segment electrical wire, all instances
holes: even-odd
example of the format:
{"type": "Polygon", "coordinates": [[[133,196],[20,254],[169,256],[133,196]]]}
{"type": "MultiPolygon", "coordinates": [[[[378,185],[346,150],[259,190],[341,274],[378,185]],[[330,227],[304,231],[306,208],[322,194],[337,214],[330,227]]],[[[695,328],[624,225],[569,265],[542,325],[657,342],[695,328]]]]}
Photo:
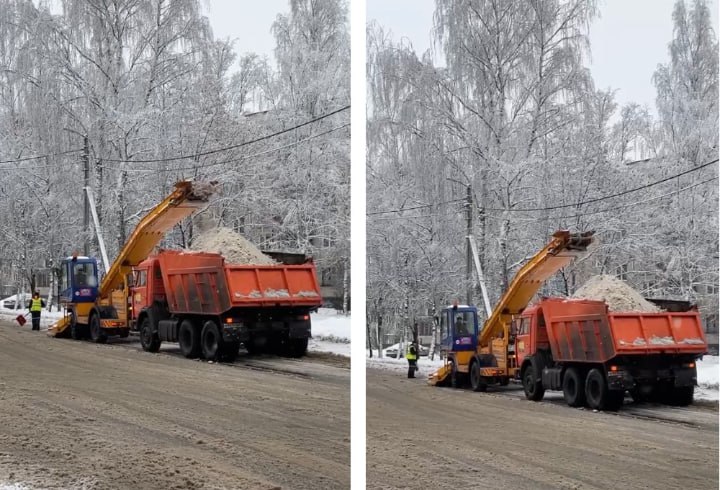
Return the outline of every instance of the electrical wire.
{"type": "Polygon", "coordinates": [[[571,204],[552,206],[540,208],[513,208],[509,209],[499,208],[485,208],[486,211],[528,212],[531,211],[543,211],[561,209],[571,207],[578,207],[583,205],[602,201],[646,189],[702,169],[718,162],[718,158],[714,160],[666,178],[638,187],[610,195],[600,197],[577,203],[571,204]]]}
{"type": "MultiPolygon", "coordinates": [[[[129,173],[140,172],[138,173],[149,172],[167,172],[185,170],[193,170],[215,166],[227,163],[238,162],[298,145],[310,140],[314,139],[350,126],[351,124],[347,123],[331,129],[285,145],[280,147],[273,148],[254,154],[228,160],[190,167],[185,167],[142,169],[135,169],[129,168],[123,169],[129,173]]],[[[0,170],[17,170],[26,171],[24,170],[54,169],[58,168],[57,164],[51,164],[49,165],[39,165],[19,167],[0,167],[0,170]]],[[[118,166],[103,165],[97,165],[93,164],[94,167],[99,167],[112,170],[117,170],[118,166]]]]}
{"type": "Polygon", "coordinates": [[[366,213],[366,216],[372,216],[399,212],[420,209],[427,208],[435,206],[439,206],[452,203],[461,202],[465,201],[465,199],[458,199],[454,200],[437,203],[422,205],[385,211],[380,211],[376,212],[366,213]]]}
{"type": "Polygon", "coordinates": [[[157,163],[196,158],[234,149],[242,147],[272,138],[292,131],[327,118],[349,109],[350,105],[344,107],[322,115],[289,128],[269,134],[237,144],[226,147],[188,155],[183,155],[175,157],[170,157],[154,159],[142,159],[128,160],[104,158],[102,160],[107,162],[122,163],[157,163]]]}
{"type": "MultiPolygon", "coordinates": [[[[595,211],[565,216],[556,216],[542,217],[543,220],[558,220],[571,219],[610,212],[654,201],[677,194],[696,187],[718,180],[718,177],[711,178],[661,195],[651,197],[646,199],[595,211]]],[[[371,222],[402,219],[408,219],[429,218],[427,217],[457,215],[465,210],[457,210],[453,212],[439,214],[441,213],[427,215],[405,216],[382,218],[374,218],[371,222]]],[[[505,215],[484,213],[483,218],[500,219],[510,219],[505,215]]],[[[513,221],[518,221],[535,222],[540,218],[512,218],[513,221]]]]}
{"type": "MultiPolygon", "coordinates": [[[[153,169],[137,169],[127,168],[123,170],[129,173],[137,173],[150,172],[155,173],[164,171],[169,172],[188,170],[196,170],[208,168],[231,163],[236,163],[260,156],[296,146],[311,140],[334,132],[350,126],[350,122],[331,129],[282,146],[273,148],[249,155],[232,159],[205,164],[199,164],[195,166],[187,167],[177,167],[162,169],[155,168],[153,169]]],[[[100,165],[104,168],[109,169],[118,169],[114,166],[100,165]]]]}
{"type": "Polygon", "coordinates": [[[31,157],[27,157],[9,160],[0,161],[0,164],[13,163],[18,163],[26,161],[34,160],[63,155],[82,151],[82,148],[77,149],[43,155],[31,157]]]}

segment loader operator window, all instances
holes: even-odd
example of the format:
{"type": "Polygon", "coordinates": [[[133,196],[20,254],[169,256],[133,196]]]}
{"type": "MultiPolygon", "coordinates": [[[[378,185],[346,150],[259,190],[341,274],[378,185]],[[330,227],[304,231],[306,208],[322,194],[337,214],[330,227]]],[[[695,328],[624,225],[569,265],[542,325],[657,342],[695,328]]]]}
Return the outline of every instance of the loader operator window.
{"type": "Polygon", "coordinates": [[[473,316],[471,312],[464,312],[455,314],[455,336],[462,336],[473,335],[474,324],[473,320],[473,316]]]}
{"type": "Polygon", "coordinates": [[[73,274],[76,286],[83,287],[93,287],[97,286],[97,282],[95,272],[95,266],[91,263],[75,263],[73,269],[73,274]]]}

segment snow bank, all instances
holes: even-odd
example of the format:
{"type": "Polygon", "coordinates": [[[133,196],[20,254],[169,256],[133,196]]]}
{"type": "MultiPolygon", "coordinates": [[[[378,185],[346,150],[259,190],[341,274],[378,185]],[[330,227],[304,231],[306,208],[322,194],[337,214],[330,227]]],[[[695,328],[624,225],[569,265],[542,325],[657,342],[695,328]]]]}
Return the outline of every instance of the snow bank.
{"type": "MultiPolygon", "coordinates": [[[[370,368],[387,370],[401,372],[407,372],[408,364],[407,360],[402,357],[398,359],[385,357],[381,358],[375,357],[376,353],[373,353],[374,358],[366,357],[366,367],[370,368]]],[[[419,370],[417,372],[424,376],[444,365],[444,361],[436,357],[433,361],[426,357],[420,357],[417,363],[419,370]]],[[[393,349],[392,345],[386,349],[393,349]]]]}
{"type": "Polygon", "coordinates": [[[273,265],[277,263],[272,259],[261,252],[257,247],[242,236],[230,229],[222,227],[218,227],[205,231],[194,237],[191,247],[192,251],[199,251],[219,253],[224,256],[228,263],[234,264],[273,265]]]}
{"type": "Polygon", "coordinates": [[[313,339],[321,341],[326,341],[342,343],[349,343],[351,338],[351,315],[346,316],[334,309],[320,308],[317,312],[311,314],[312,332],[313,339]]]}
{"type": "Polygon", "coordinates": [[[717,400],[720,398],[719,394],[720,372],[719,357],[707,355],[697,362],[697,368],[698,388],[696,389],[695,398],[703,400],[717,400]]]}
{"type": "Polygon", "coordinates": [[[627,283],[613,276],[607,275],[599,275],[591,278],[579,289],[574,293],[572,298],[598,300],[605,301],[608,305],[610,311],[631,312],[657,312],[661,311],[658,307],[646,300],[627,283]]]}

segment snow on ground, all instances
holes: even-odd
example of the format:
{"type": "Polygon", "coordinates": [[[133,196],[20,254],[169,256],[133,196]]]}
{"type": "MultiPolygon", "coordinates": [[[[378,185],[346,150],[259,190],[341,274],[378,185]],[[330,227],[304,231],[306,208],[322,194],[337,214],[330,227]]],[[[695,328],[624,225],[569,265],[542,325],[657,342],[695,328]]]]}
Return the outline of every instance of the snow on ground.
{"type": "Polygon", "coordinates": [[[695,399],[712,400],[716,401],[720,399],[719,392],[720,370],[719,357],[707,355],[697,362],[697,368],[698,388],[696,388],[695,399]]]}
{"type": "Polygon", "coordinates": [[[351,351],[350,345],[351,331],[351,316],[343,314],[334,309],[320,308],[317,312],[311,314],[311,324],[312,338],[309,343],[309,351],[328,352],[345,356],[350,357],[351,351]]]}

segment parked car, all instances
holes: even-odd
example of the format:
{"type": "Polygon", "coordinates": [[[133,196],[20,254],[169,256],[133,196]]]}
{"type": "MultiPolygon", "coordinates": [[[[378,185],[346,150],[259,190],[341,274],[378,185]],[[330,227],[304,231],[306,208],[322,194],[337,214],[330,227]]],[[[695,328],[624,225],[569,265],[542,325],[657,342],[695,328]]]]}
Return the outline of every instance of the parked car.
{"type": "MultiPolygon", "coordinates": [[[[392,346],[384,349],[384,356],[390,358],[398,358],[398,346],[392,346]]],[[[429,352],[429,348],[421,345],[419,349],[420,350],[419,355],[422,356],[428,356],[429,352]]],[[[404,352],[399,356],[405,358],[404,352]]]]}

